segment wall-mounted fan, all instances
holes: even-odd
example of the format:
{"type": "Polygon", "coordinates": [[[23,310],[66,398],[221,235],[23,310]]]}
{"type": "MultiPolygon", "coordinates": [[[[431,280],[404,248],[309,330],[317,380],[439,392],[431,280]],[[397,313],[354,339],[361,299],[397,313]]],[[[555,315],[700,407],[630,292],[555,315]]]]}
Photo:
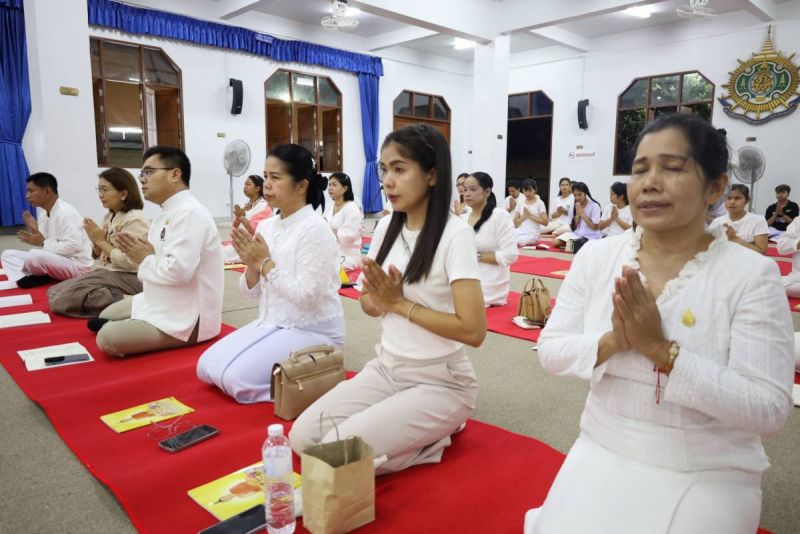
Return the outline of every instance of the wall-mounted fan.
{"type": "Polygon", "coordinates": [[[755,183],[764,175],[765,169],[765,155],[761,150],[754,146],[744,146],[737,151],[737,157],[738,161],[734,162],[733,173],[737,180],[747,185],[750,189],[749,211],[752,211],[756,196],[756,190],[755,183]]]}
{"type": "Polygon", "coordinates": [[[321,24],[324,29],[339,31],[346,31],[354,29],[359,25],[359,21],[348,13],[349,6],[347,0],[332,0],[331,15],[325,17],[321,20],[321,24]]]}
{"type": "Polygon", "coordinates": [[[226,173],[229,175],[229,197],[231,216],[232,218],[234,205],[233,198],[233,177],[238,177],[243,175],[249,167],[251,156],[250,148],[246,142],[242,140],[234,140],[227,144],[224,153],[224,165],[226,173]]]}
{"type": "Polygon", "coordinates": [[[708,6],[710,0],[690,0],[688,5],[681,5],[676,10],[676,14],[681,17],[686,19],[709,18],[717,16],[717,12],[708,6]]]}

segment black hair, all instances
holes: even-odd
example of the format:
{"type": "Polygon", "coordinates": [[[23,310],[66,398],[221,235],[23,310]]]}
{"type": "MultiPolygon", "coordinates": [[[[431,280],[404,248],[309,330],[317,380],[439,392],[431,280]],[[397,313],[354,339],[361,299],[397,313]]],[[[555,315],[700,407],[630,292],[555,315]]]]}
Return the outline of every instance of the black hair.
{"type": "Polygon", "coordinates": [[[350,177],[346,174],[342,172],[334,172],[329,176],[328,180],[334,179],[341,185],[347,188],[344,194],[344,201],[353,201],[355,200],[351,181],[350,177]]]}
{"type": "Polygon", "coordinates": [[[730,186],[730,192],[728,193],[735,191],[743,195],[746,201],[749,200],[750,194],[750,190],[746,185],[742,184],[734,184],[730,186]]]}
{"type": "MultiPolygon", "coordinates": [[[[469,173],[462,173],[457,176],[457,177],[455,181],[457,183],[462,178],[466,179],[469,175],[469,173]]],[[[459,194],[459,202],[463,204],[465,200],[464,201],[464,196],[463,194],[459,194]]]]}
{"type": "Polygon", "coordinates": [[[532,179],[525,179],[522,183],[521,188],[524,192],[525,189],[532,189],[538,193],[538,189],[536,181],[532,179]]]}
{"type": "MultiPolygon", "coordinates": [[[[591,196],[588,186],[584,182],[575,181],[571,182],[571,192],[579,191],[585,194],[587,198],[599,206],[601,205],[591,196]]],[[[573,218],[570,225],[573,231],[577,228],[577,224],[574,217],[573,218]]]]}
{"type": "Polygon", "coordinates": [[[624,199],[626,205],[629,204],[627,189],[627,184],[620,182],[614,182],[611,186],[611,190],[615,195],[624,199]]]}
{"type": "Polygon", "coordinates": [[[55,176],[46,172],[39,172],[27,176],[26,183],[32,183],[41,188],[49,188],[58,196],[58,184],[55,176]]]}
{"type": "Polygon", "coordinates": [[[566,177],[562,177],[559,181],[559,186],[565,181],[571,185],[572,181],[570,178],[566,177]]]}
{"type": "Polygon", "coordinates": [[[780,184],[775,188],[775,192],[777,193],[782,192],[786,192],[787,194],[791,193],[791,188],[789,185],[785,184],[780,184]]]}
{"type": "Polygon", "coordinates": [[[519,181],[515,180],[510,180],[506,185],[506,189],[512,188],[512,187],[518,190],[520,192],[521,188],[519,181]]]}
{"type": "Polygon", "coordinates": [[[684,136],[689,147],[689,156],[696,162],[702,170],[706,183],[710,184],[718,182],[722,176],[728,173],[729,153],[726,138],[724,133],[714,128],[709,121],[697,115],[681,113],[672,113],[662,115],[645,127],[639,135],[633,150],[634,157],[642,140],[646,135],[672,128],[678,129],[684,136]]]}
{"type": "MultiPolygon", "coordinates": [[[[425,124],[413,124],[394,131],[387,135],[382,145],[381,151],[392,143],[396,144],[399,151],[403,156],[416,162],[423,172],[435,171],[435,184],[429,187],[428,202],[425,221],[404,274],[404,281],[412,284],[427,276],[431,268],[434,257],[450,215],[450,202],[452,187],[451,161],[449,143],[437,129],[425,124]]],[[[400,234],[407,218],[406,213],[394,211],[392,215],[383,241],[376,257],[376,262],[381,266],[397,238],[400,234]]]]}
{"type": "Polygon", "coordinates": [[[190,161],[186,154],[178,148],[162,145],[155,145],[146,150],[142,158],[143,162],[154,155],[158,156],[165,166],[175,169],[181,170],[181,178],[184,184],[189,188],[191,173],[191,166],[190,161]]]}
{"type": "MultiPolygon", "coordinates": [[[[473,227],[476,234],[482,225],[490,218],[497,204],[496,197],[492,191],[489,196],[478,220],[473,227]]],[[[493,188],[493,181],[490,175],[484,172],[475,172],[468,176],[474,178],[484,190],[493,188]]]]}
{"type": "Polygon", "coordinates": [[[307,181],[306,204],[311,204],[314,210],[321,206],[323,210],[325,205],[324,191],[327,187],[327,179],[317,171],[314,157],[308,149],[300,145],[294,144],[280,144],[269,151],[268,156],[273,156],[282,161],[288,172],[295,182],[307,181]]]}
{"type": "Polygon", "coordinates": [[[247,177],[259,190],[259,196],[263,196],[263,189],[264,177],[254,174],[247,177]]]}

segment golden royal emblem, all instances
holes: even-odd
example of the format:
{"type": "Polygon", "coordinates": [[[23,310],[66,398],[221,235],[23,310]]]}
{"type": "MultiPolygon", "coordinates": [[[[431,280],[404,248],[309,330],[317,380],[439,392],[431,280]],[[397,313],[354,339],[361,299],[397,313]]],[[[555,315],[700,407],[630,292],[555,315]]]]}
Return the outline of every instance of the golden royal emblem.
{"type": "Polygon", "coordinates": [[[771,27],[769,27],[766,38],[759,52],[755,53],[746,61],[738,60],[740,66],[730,73],[729,83],[721,86],[729,92],[718,99],[725,113],[731,117],[747,121],[752,124],[759,124],[788,115],[794,112],[800,102],[800,95],[797,91],[800,80],[800,70],[793,61],[794,53],[787,57],[775,49],[772,42],[771,27]]]}

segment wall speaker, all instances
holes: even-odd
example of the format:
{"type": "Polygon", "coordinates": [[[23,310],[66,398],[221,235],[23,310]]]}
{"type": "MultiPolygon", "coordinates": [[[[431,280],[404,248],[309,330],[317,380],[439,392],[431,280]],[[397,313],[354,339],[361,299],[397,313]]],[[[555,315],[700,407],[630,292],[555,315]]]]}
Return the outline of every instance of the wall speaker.
{"type": "Polygon", "coordinates": [[[241,114],[242,110],[243,94],[243,85],[241,80],[231,78],[229,82],[229,86],[233,88],[232,96],[232,100],[231,113],[235,115],[241,114]]]}
{"type": "Polygon", "coordinates": [[[580,129],[588,129],[587,113],[586,111],[589,104],[589,99],[584,99],[579,101],[578,102],[577,113],[578,121],[578,125],[580,129]]]}

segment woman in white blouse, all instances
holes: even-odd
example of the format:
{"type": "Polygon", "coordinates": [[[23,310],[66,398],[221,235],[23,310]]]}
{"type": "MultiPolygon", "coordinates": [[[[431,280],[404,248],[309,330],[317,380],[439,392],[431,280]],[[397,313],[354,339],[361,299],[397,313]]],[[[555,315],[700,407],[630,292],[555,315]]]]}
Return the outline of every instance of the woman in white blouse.
{"type": "Polygon", "coordinates": [[[780,431],[790,411],[793,371],[792,326],[776,263],[727,241],[723,232],[707,233],[704,228],[707,209],[723,193],[727,179],[728,150],[724,138],[703,118],[678,113],[662,116],[644,129],[637,144],[628,191],[637,230],[612,239],[590,241],[575,259],[558,295],[558,304],[539,338],[538,351],[543,368],[553,374],[590,380],[590,391],[580,422],[581,433],[569,453],[542,507],[528,512],[525,519],[525,533],[600,532],[666,534],[724,533],[751,534],[757,530],[761,507],[761,476],[769,464],[760,438],[780,431]]]}
{"type": "Polygon", "coordinates": [[[603,209],[598,227],[606,238],[623,233],[631,227],[633,222],[628,199],[627,189],[627,185],[621,182],[614,182],[610,189],[610,203],[603,209]]]}
{"type": "MultiPolygon", "coordinates": [[[[252,235],[260,221],[269,217],[272,215],[272,209],[268,206],[266,201],[263,196],[263,185],[264,181],[263,177],[256,175],[250,175],[245,180],[243,187],[243,192],[248,200],[244,206],[234,205],[234,216],[231,226],[232,231],[242,225],[249,230],[252,235]]],[[[222,247],[223,258],[226,263],[238,263],[241,261],[231,241],[225,241],[222,247]]]]}
{"type": "Polygon", "coordinates": [[[734,242],[762,254],[766,254],[768,247],[769,229],[764,216],[746,211],[749,198],[749,188],[742,184],[733,184],[728,192],[725,204],[728,213],[715,219],[710,225],[710,229],[722,227],[729,241],[734,242]]]}
{"type": "Polygon", "coordinates": [[[516,229],[515,234],[515,239],[518,246],[523,246],[534,245],[538,243],[542,230],[540,229],[548,224],[548,218],[546,208],[544,203],[538,195],[536,182],[530,178],[522,182],[523,200],[517,201],[517,205],[513,218],[513,223],[516,229]]]}
{"type": "Polygon", "coordinates": [[[792,270],[788,275],[783,277],[784,286],[788,296],[794,298],[800,298],[800,217],[797,217],[790,223],[785,232],[778,238],[777,245],[778,252],[782,254],[791,254],[793,266],[792,270]]]}
{"type": "Polygon", "coordinates": [[[485,306],[501,306],[507,304],[510,285],[510,265],[517,261],[518,251],[514,235],[514,226],[510,216],[504,209],[496,206],[496,199],[492,191],[493,183],[491,176],[483,172],[474,172],[465,180],[465,202],[471,208],[471,212],[460,217],[473,228],[478,252],[477,257],[479,263],[481,284],[485,306]]]}
{"type": "Polygon", "coordinates": [[[328,193],[332,201],[324,210],[323,217],[333,232],[338,244],[339,257],[342,267],[348,271],[360,268],[361,264],[362,224],[365,217],[355,201],[349,176],[345,173],[335,172],[328,178],[328,193]]]}
{"type": "Polygon", "coordinates": [[[369,316],[382,318],[382,338],[374,358],[355,377],[337,385],[306,410],[294,424],[289,437],[294,450],[298,452],[313,444],[335,440],[337,436],[360,436],[373,447],[377,474],[391,473],[418,464],[439,462],[452,434],[461,429],[475,408],[476,382],[474,371],[462,345],[479,346],[485,337],[485,314],[480,286],[473,229],[449,211],[452,186],[449,146],[443,135],[429,125],[415,124],[389,133],[381,148],[380,163],[383,184],[395,211],[378,223],[364,268],[361,306],[369,316]],[[330,419],[339,427],[336,431],[330,419]]]}
{"type": "Polygon", "coordinates": [[[571,186],[572,182],[570,178],[564,177],[559,180],[559,194],[554,200],[551,205],[550,222],[542,229],[542,233],[558,236],[571,230],[571,224],[574,205],[575,201],[571,186]]]}
{"type": "Polygon", "coordinates": [[[345,326],[341,301],[337,291],[340,287],[337,243],[325,222],[314,210],[324,203],[325,178],[313,167],[314,158],[307,149],[298,145],[278,145],[270,151],[265,164],[264,196],[271,207],[280,210],[280,215],[265,219],[259,225],[253,238],[245,228],[237,228],[232,235],[234,247],[247,267],[240,280],[240,290],[247,298],[260,298],[258,319],[223,338],[205,351],[198,361],[197,372],[199,378],[218,387],[241,403],[270,401],[270,377],[273,364],[288,357],[290,353],[310,346],[327,344],[341,348],[345,340],[345,326]]]}

